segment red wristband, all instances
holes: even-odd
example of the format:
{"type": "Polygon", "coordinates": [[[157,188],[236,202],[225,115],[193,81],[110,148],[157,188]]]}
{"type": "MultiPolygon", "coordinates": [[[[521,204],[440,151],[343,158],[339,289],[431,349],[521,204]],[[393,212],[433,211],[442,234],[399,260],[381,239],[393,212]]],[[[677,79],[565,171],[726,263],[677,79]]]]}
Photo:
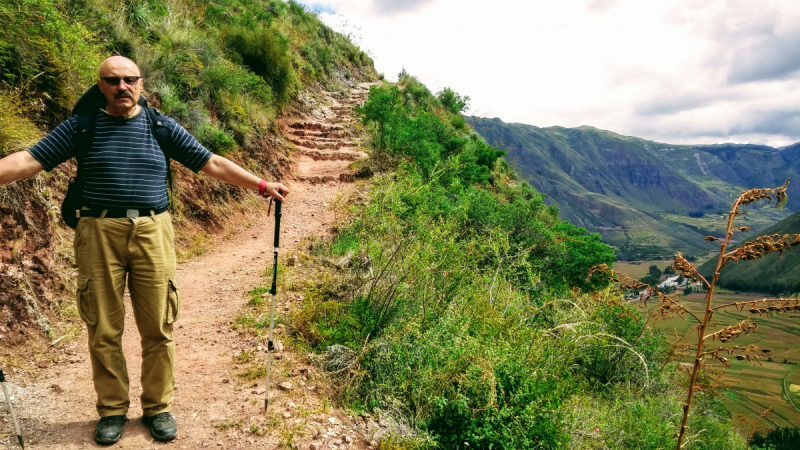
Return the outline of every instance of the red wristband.
{"type": "Polygon", "coordinates": [[[266,193],[266,189],[267,183],[265,180],[261,179],[260,181],[259,188],[260,195],[263,197],[266,193]]]}

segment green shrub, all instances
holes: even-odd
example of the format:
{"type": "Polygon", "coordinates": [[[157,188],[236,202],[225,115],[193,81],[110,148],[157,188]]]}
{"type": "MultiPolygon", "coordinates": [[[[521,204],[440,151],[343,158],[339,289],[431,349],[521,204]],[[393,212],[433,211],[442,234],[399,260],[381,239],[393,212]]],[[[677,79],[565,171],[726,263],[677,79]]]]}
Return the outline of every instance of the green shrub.
{"type": "Polygon", "coordinates": [[[288,42],[274,27],[252,30],[239,26],[229,29],[225,38],[225,46],[238,56],[238,61],[263,78],[270,85],[277,106],[285,105],[293,91],[295,77],[288,46],[288,42]]]}
{"type": "MultiPolygon", "coordinates": [[[[674,435],[681,422],[674,419],[681,414],[681,392],[671,387],[643,395],[624,386],[616,389],[613,395],[592,398],[586,393],[569,401],[568,428],[571,432],[572,440],[570,448],[593,450],[610,449],[626,449],[649,450],[671,449],[675,447],[674,435]]],[[[693,450],[743,450],[747,447],[744,440],[739,436],[719,402],[707,396],[700,396],[701,405],[697,408],[698,414],[691,417],[689,425],[697,436],[685,448],[693,450]]]]}
{"type": "Polygon", "coordinates": [[[235,150],[236,146],[236,141],[224,130],[214,125],[208,125],[197,131],[197,138],[206,148],[214,153],[222,156],[231,151],[235,150]]]}
{"type": "Polygon", "coordinates": [[[470,99],[469,96],[461,96],[448,87],[438,93],[437,94],[437,98],[446,109],[453,114],[459,115],[466,110],[469,109],[469,103],[470,99]]]}

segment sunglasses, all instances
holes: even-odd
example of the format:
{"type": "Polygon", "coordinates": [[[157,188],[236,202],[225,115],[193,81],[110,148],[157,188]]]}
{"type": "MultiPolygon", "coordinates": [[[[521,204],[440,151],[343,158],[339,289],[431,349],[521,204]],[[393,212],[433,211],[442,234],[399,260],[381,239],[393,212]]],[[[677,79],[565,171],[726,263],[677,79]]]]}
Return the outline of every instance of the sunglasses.
{"type": "Polygon", "coordinates": [[[101,79],[105,81],[109,85],[115,86],[119,85],[122,80],[128,85],[132,85],[142,78],[139,76],[127,76],[125,77],[102,77],[101,79]]]}

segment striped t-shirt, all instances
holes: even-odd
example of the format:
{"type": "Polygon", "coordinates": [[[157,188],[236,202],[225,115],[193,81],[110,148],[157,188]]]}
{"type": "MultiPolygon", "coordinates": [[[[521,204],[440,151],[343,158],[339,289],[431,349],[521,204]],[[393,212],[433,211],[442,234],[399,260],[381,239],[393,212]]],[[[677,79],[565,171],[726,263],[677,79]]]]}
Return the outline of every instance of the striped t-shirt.
{"type": "MultiPolygon", "coordinates": [[[[79,176],[85,182],[83,195],[87,206],[94,207],[142,209],[162,209],[168,206],[166,183],[167,170],[165,157],[152,132],[146,112],[142,111],[135,117],[128,119],[112,116],[100,110],[97,120],[93,145],[83,160],[79,161],[79,176]]],[[[77,116],[72,116],[61,124],[28,151],[48,172],[60,164],[79,154],[76,144],[78,131],[77,116]]],[[[168,155],[196,173],[202,168],[213,154],[204,147],[180,125],[172,119],[167,119],[167,125],[173,146],[168,155]]]]}

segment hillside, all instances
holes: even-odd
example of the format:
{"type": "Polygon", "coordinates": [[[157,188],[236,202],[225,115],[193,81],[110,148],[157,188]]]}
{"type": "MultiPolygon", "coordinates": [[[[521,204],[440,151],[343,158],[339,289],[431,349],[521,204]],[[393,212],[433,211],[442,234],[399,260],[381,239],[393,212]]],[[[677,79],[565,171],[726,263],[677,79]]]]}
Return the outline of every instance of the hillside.
{"type": "MultiPolygon", "coordinates": [[[[800,155],[796,146],[779,149],[764,146],[746,145],[675,146],[622,135],[586,126],[575,128],[552,127],[544,128],[492,119],[471,117],[467,120],[487,142],[508,151],[508,160],[539,190],[548,195],[548,202],[558,204],[561,217],[602,235],[604,240],[614,246],[619,259],[667,258],[679,250],[692,255],[714,249],[702,240],[704,236],[720,229],[731,202],[744,189],[782,185],[785,179],[800,174],[800,155]]],[[[757,231],[787,215],[771,210],[743,221],[757,231]]],[[[790,186],[790,195],[800,193],[800,185],[790,186]]]]}
{"type": "MultiPolygon", "coordinates": [[[[743,261],[739,263],[730,263],[721,271],[720,276],[719,286],[730,290],[767,293],[771,295],[790,295],[800,292],[800,252],[794,251],[785,251],[782,256],[776,253],[770,254],[756,261],[743,261]]],[[[757,234],[749,233],[742,233],[736,237],[742,241],[733,246],[732,250],[739,247],[743,242],[752,240],[760,236],[776,234],[800,234],[800,211],[763,230],[757,234]]],[[[697,269],[707,278],[713,275],[717,260],[713,258],[697,269]]]]}

